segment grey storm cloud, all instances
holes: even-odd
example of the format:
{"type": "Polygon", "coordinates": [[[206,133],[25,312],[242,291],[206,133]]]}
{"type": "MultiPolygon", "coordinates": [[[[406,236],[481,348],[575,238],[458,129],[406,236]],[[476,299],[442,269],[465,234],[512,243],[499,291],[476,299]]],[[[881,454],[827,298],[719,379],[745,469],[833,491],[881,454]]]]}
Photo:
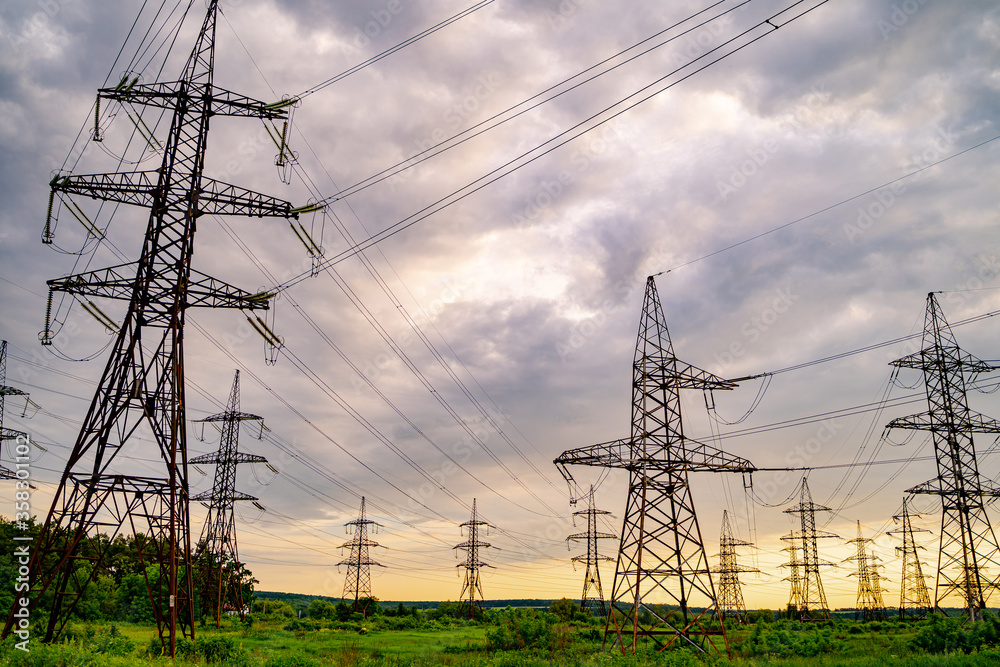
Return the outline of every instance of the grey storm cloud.
{"type": "MultiPolygon", "coordinates": [[[[297,284],[277,301],[274,322],[288,353],[266,366],[262,342],[238,313],[194,311],[186,334],[189,417],[218,412],[237,366],[243,369],[243,408],[263,416],[296,456],[244,434],[243,447],[273,460],[280,472],[268,487],[242,469],[239,477],[274,515],[246,522],[248,560],[273,553],[285,538],[320,549],[305,555],[329,581],[341,530],[364,492],[394,551],[416,548],[411,598],[456,595],[451,549],[472,500],[501,529],[494,597],[577,595],[562,539],[571,531],[565,485],[550,461],[565,449],[625,436],[629,427],[631,361],[646,275],[663,272],[656,280],[679,358],[731,378],[771,371],[920,331],[926,292],[942,289],[945,312],[954,322],[998,308],[997,150],[1000,121],[1000,14],[994,2],[832,1],[606,123],[407,228],[367,251],[297,284]]],[[[29,420],[8,409],[5,425],[31,430],[49,449],[38,461],[39,503],[48,498],[107,359],[108,332],[65,299],[55,349],[39,347],[48,279],[136,258],[146,220],[142,211],[116,211],[105,242],[97,245],[69,215],[61,214],[52,248],[39,241],[53,170],[114,171],[119,157],[88,142],[95,89],[121,80],[153,15],[132,1],[51,0],[0,5],[0,259],[9,384],[22,385],[45,410],[29,420]]],[[[299,203],[326,198],[488,119],[703,9],[708,3],[496,2],[305,98],[295,111],[290,143],[301,165],[286,186],[274,165],[274,147],[255,121],[213,118],[206,169],[216,177],[299,203]]],[[[428,207],[791,4],[756,0],[580,87],[395,176],[330,203],[325,214],[302,218],[328,258],[428,207]]],[[[261,99],[300,94],[470,6],[461,2],[224,0],[218,30],[217,85],[261,99]]],[[[775,376],[757,410],[739,427],[711,422],[700,394],[684,397],[689,434],[705,437],[879,400],[898,348],[880,350],[775,376]]],[[[314,267],[284,221],[200,221],[194,267],[248,289],[269,288],[314,267]]],[[[840,464],[875,452],[883,459],[909,457],[921,447],[916,439],[898,450],[876,438],[892,415],[864,413],[820,432],[818,423],[718,441],[761,466],[840,464]]],[[[898,507],[902,490],[931,476],[933,465],[920,461],[884,475],[862,468],[811,477],[813,496],[839,510],[829,525],[849,531],[858,519],[873,533],[898,507]]],[[[710,475],[695,483],[703,535],[715,536],[724,509],[742,508],[737,532],[760,541],[762,567],[782,563],[777,536],[789,529],[781,509],[760,506],[750,521],[740,481],[710,475]]],[[[205,6],[195,1],[160,74],[170,41],[163,29],[141,60],[143,82],[176,78],[205,6]]],[[[955,328],[960,342],[982,358],[996,357],[993,321],[955,328]]],[[[751,405],[760,380],[714,397],[720,414],[732,421],[751,405]]],[[[758,500],[775,505],[794,490],[798,476],[761,475],[758,500]]],[[[301,589],[292,568],[263,564],[253,569],[265,589],[301,589]]],[[[624,507],[624,480],[617,476],[599,490],[599,503],[617,513],[624,507]]],[[[768,579],[746,593],[761,604],[783,604],[784,585],[768,579]]],[[[403,585],[402,559],[388,555],[389,568],[376,585],[403,585]]],[[[121,112],[108,127],[107,151],[132,127],[121,112]]],[[[977,410],[1000,415],[996,398],[974,395],[977,410]]],[[[835,605],[853,600],[849,584],[831,585],[835,605]]],[[[154,465],[153,449],[122,465],[154,465]]],[[[891,542],[880,540],[881,555],[894,568],[891,542]]],[[[191,437],[194,455],[214,446],[191,437]]],[[[597,470],[579,470],[583,483],[599,478],[597,470]]],[[[986,456],[983,471],[1000,472],[986,456]]],[[[120,319],[120,303],[104,309],[120,319]]]]}

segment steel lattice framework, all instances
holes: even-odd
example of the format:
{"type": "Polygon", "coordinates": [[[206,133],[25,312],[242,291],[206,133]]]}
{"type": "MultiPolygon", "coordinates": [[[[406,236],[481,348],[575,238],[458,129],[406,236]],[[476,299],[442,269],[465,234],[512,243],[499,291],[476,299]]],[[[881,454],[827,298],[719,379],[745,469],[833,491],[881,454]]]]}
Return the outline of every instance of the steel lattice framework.
{"type": "MultiPolygon", "coordinates": [[[[0,443],[11,440],[23,439],[27,442],[28,438],[26,433],[8,428],[3,426],[5,407],[5,397],[10,396],[23,396],[27,397],[27,393],[19,389],[6,385],[7,347],[7,341],[3,339],[0,343],[0,443]]],[[[0,463],[0,479],[17,479],[16,473],[0,463]]]]}
{"type": "Polygon", "coordinates": [[[900,592],[900,599],[898,612],[899,618],[905,618],[908,612],[916,616],[925,616],[933,610],[925,578],[918,555],[917,548],[924,548],[916,545],[913,532],[930,532],[924,529],[916,529],[912,527],[911,515],[908,505],[908,499],[904,499],[902,514],[894,515],[893,520],[901,522],[901,527],[887,532],[888,535],[901,535],[903,542],[902,546],[896,547],[896,553],[902,556],[902,566],[900,592]]]}
{"type": "MultiPolygon", "coordinates": [[[[799,503],[783,511],[783,513],[800,515],[800,531],[793,531],[782,539],[791,543],[797,542],[797,549],[803,553],[800,563],[801,573],[799,579],[799,598],[794,603],[801,620],[822,620],[829,619],[829,606],[827,602],[820,575],[820,567],[833,564],[820,561],[818,554],[818,538],[836,538],[835,534],[823,531],[817,531],[815,517],[816,511],[830,511],[830,508],[814,503],[807,482],[804,477],[801,484],[799,503]]],[[[793,580],[792,599],[795,593],[793,580]]],[[[791,598],[789,604],[793,605],[791,598]]]]}
{"type": "Polygon", "coordinates": [[[793,530],[787,535],[780,538],[789,545],[781,550],[789,552],[789,562],[779,566],[790,568],[790,575],[782,580],[790,582],[789,600],[787,605],[788,617],[798,617],[798,610],[802,608],[804,601],[802,583],[802,562],[798,556],[799,549],[796,542],[800,541],[793,530]]]}
{"type": "Polygon", "coordinates": [[[462,589],[459,597],[458,614],[473,618],[482,613],[482,602],[484,598],[480,578],[480,572],[483,567],[494,567],[482,561],[479,554],[480,549],[491,548],[492,544],[480,540],[480,529],[487,533],[492,526],[478,517],[476,501],[474,498],[470,520],[461,524],[459,528],[466,528],[468,537],[465,541],[454,546],[454,550],[464,550],[466,554],[465,561],[455,566],[465,569],[462,589]]]}
{"type": "Polygon", "coordinates": [[[554,461],[568,480],[573,480],[565,466],[576,464],[629,470],[629,489],[605,638],[610,637],[622,653],[635,652],[641,640],[649,638],[662,650],[678,642],[705,651],[719,649],[713,637],[718,635],[728,653],[728,643],[717,606],[716,595],[688,480],[688,472],[754,472],[754,466],[747,460],[686,437],[682,426],[680,389],[733,389],[736,384],[676,359],[653,277],[648,277],[633,366],[631,437],[565,452],[554,461]]]}
{"type": "Polygon", "coordinates": [[[846,542],[856,545],[856,555],[845,560],[854,560],[857,565],[857,571],[848,576],[856,576],[858,580],[856,607],[864,621],[882,620],[885,616],[885,607],[882,594],[881,581],[886,579],[879,574],[877,560],[875,553],[869,553],[867,546],[875,540],[863,537],[860,521],[857,521],[857,537],[846,542]]]}
{"type": "Polygon", "coordinates": [[[980,477],[973,437],[974,433],[1000,434],[1000,423],[969,410],[965,379],[1000,368],[963,352],[959,346],[933,292],[928,296],[921,350],[891,363],[894,367],[920,369],[923,373],[928,403],[928,412],[892,420],[887,427],[931,431],[937,463],[937,477],[907,490],[909,493],[937,495],[942,499],[942,516],[939,556],[933,606],[938,610],[951,595],[961,595],[969,620],[980,619],[1000,574],[1000,549],[985,508],[986,497],[1000,497],[1000,487],[980,477]]]}
{"type": "Polygon", "coordinates": [[[595,508],[594,489],[591,484],[587,497],[587,509],[574,512],[574,516],[584,516],[587,523],[587,532],[569,535],[566,542],[577,541],[586,542],[587,548],[587,554],[572,557],[572,563],[585,563],[586,567],[581,603],[581,610],[590,610],[593,614],[603,617],[607,615],[607,608],[600,579],[599,562],[604,561],[613,561],[610,557],[600,555],[598,551],[598,539],[614,539],[618,537],[612,533],[597,531],[597,516],[602,515],[611,515],[608,511],[595,508]]]}
{"type": "Polygon", "coordinates": [[[221,616],[227,603],[234,608],[242,620],[245,614],[243,596],[243,584],[237,542],[234,506],[237,501],[258,501],[256,497],[236,491],[237,466],[242,463],[267,463],[264,456],[240,453],[238,449],[240,424],[244,421],[262,421],[263,417],[240,411],[239,371],[237,369],[225,411],[198,421],[205,423],[221,423],[220,449],[214,453],[192,458],[190,464],[216,464],[212,490],[194,496],[191,500],[203,502],[209,510],[198,544],[197,560],[205,570],[207,589],[203,598],[211,600],[217,625],[221,625],[221,616]]]}
{"type": "Polygon", "coordinates": [[[754,547],[751,542],[739,539],[734,537],[728,514],[728,510],[724,510],[720,535],[720,542],[719,565],[714,571],[719,574],[718,606],[720,614],[723,618],[733,618],[743,624],[746,620],[746,611],[739,574],[743,573],[761,572],[758,568],[739,565],[737,558],[737,547],[754,547]]]}
{"type": "MultiPolygon", "coordinates": [[[[106,531],[111,539],[126,527],[142,536],[140,558],[147,567],[147,583],[164,653],[174,656],[177,630],[193,638],[194,622],[185,407],[183,339],[185,311],[190,306],[266,309],[269,294],[253,294],[191,270],[196,222],[204,214],[294,218],[299,214],[288,202],[209,179],[203,175],[210,119],[226,116],[276,120],[287,118],[287,101],[268,104],[215,87],[213,79],[218,0],[209,0],[206,15],[181,77],[176,81],[145,84],[123,80],[118,86],[99,90],[98,99],[129,107],[148,106],[164,109],[171,121],[160,167],[153,171],[87,175],[60,174],[51,181],[52,194],[66,199],[75,195],[150,208],[141,255],[135,263],[49,281],[50,290],[66,292],[79,297],[103,297],[128,300],[127,313],[57,489],[30,564],[32,613],[44,595],[53,600],[43,638],[48,642],[58,637],[104,556],[104,550],[82,556],[78,548],[85,535],[95,530],[106,531]],[[143,433],[155,443],[163,465],[161,474],[142,477],[115,472],[114,462],[123,449],[144,446],[133,439],[143,433]]],[[[13,609],[3,634],[12,630],[13,609]]]]}
{"type": "Polygon", "coordinates": [[[368,538],[369,529],[375,534],[382,525],[366,517],[365,500],[362,496],[359,517],[345,524],[353,536],[351,541],[342,545],[341,548],[350,548],[350,558],[337,563],[348,567],[343,596],[346,599],[353,599],[353,610],[359,611],[367,618],[370,606],[373,602],[370,571],[370,566],[385,567],[369,557],[369,549],[381,546],[368,538]]]}

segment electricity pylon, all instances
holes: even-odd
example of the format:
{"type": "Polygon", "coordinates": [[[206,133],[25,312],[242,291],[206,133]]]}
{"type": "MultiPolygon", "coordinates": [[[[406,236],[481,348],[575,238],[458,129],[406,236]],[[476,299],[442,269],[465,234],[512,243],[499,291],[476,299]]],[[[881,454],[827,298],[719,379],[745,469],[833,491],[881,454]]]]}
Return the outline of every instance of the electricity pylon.
{"type": "Polygon", "coordinates": [[[787,514],[798,514],[800,519],[800,530],[791,532],[786,539],[798,541],[798,548],[802,551],[800,584],[801,588],[800,602],[797,606],[800,620],[818,620],[829,619],[829,608],[820,576],[819,567],[833,564],[819,561],[817,539],[838,537],[832,533],[816,530],[815,515],[816,511],[830,511],[830,508],[813,503],[807,481],[804,477],[801,484],[799,504],[782,511],[787,514]]]}
{"type": "Polygon", "coordinates": [[[728,510],[724,510],[720,538],[719,566],[713,570],[719,574],[718,606],[720,614],[723,618],[733,618],[742,624],[746,619],[746,609],[742,593],[742,586],[738,575],[743,572],[761,572],[758,568],[743,566],[737,562],[737,547],[752,547],[753,543],[735,538],[729,521],[728,510]]]}
{"type": "Polygon", "coordinates": [[[703,651],[718,650],[718,636],[725,651],[729,650],[688,479],[689,472],[752,472],[756,468],[748,461],[686,437],[682,426],[680,389],[733,389],[736,384],[676,359],[652,276],[648,278],[633,365],[631,437],[567,451],[553,461],[567,480],[573,482],[566,466],[574,464],[629,470],[629,488],[605,637],[610,638],[622,653],[635,653],[641,640],[651,639],[661,651],[676,643],[703,651]]]}
{"type": "Polygon", "coordinates": [[[460,524],[460,528],[468,528],[466,541],[456,545],[453,549],[466,551],[465,562],[455,566],[465,569],[462,589],[459,597],[458,614],[474,618],[482,613],[482,602],[484,598],[480,578],[480,572],[483,567],[494,567],[480,560],[479,550],[493,547],[489,543],[480,541],[479,536],[480,529],[484,529],[487,533],[491,526],[488,522],[480,520],[477,513],[476,501],[474,498],[471,517],[469,521],[460,524]]]}
{"type": "Polygon", "coordinates": [[[602,617],[607,616],[607,609],[602,588],[599,569],[599,561],[613,561],[610,557],[600,555],[598,551],[598,539],[614,539],[618,536],[611,533],[597,531],[597,515],[611,515],[608,511],[595,509],[593,484],[591,485],[587,497],[587,509],[574,512],[574,516],[585,516],[587,523],[587,532],[574,534],[567,537],[567,541],[585,541],[587,545],[587,554],[572,557],[572,563],[582,562],[586,564],[586,570],[581,601],[581,610],[590,610],[592,614],[602,617]]]}
{"type": "Polygon", "coordinates": [[[213,489],[194,496],[191,500],[203,502],[209,510],[198,544],[197,560],[204,568],[206,588],[202,592],[204,600],[209,600],[214,609],[217,626],[221,625],[221,616],[227,603],[236,609],[241,621],[244,617],[243,580],[238,552],[234,508],[236,501],[258,501],[256,497],[236,491],[237,466],[242,463],[267,463],[266,458],[258,455],[239,453],[238,448],[240,422],[254,420],[263,422],[261,416],[240,412],[239,370],[237,370],[225,411],[203,419],[198,422],[222,424],[219,451],[190,459],[191,464],[216,464],[213,489]]]}
{"type": "Polygon", "coordinates": [[[369,548],[382,546],[368,538],[369,529],[375,534],[382,525],[366,517],[365,500],[362,496],[359,517],[345,524],[353,536],[351,541],[341,545],[341,548],[350,548],[350,558],[337,563],[348,567],[343,596],[346,600],[353,598],[352,610],[361,612],[364,617],[368,616],[373,599],[372,595],[370,566],[385,567],[370,558],[369,548]]]}
{"type": "Polygon", "coordinates": [[[802,562],[798,556],[799,547],[795,544],[800,540],[793,530],[788,535],[781,537],[783,541],[787,542],[788,546],[783,548],[782,551],[788,551],[790,555],[789,562],[780,566],[790,568],[790,575],[782,580],[790,581],[790,590],[787,608],[789,619],[799,616],[799,610],[803,608],[804,602],[802,583],[802,562]]]}
{"type": "Polygon", "coordinates": [[[1000,367],[978,359],[960,349],[933,292],[927,295],[927,306],[921,351],[891,362],[894,367],[920,369],[923,373],[928,403],[928,412],[892,420],[887,427],[931,431],[937,463],[937,477],[907,490],[908,493],[936,495],[942,499],[942,516],[939,556],[934,599],[934,608],[939,610],[953,593],[962,596],[968,620],[980,619],[1000,574],[1000,549],[985,508],[986,497],[1000,497],[1000,487],[980,477],[972,433],[1000,433],[1000,423],[969,410],[966,392],[966,380],[1000,367]]]}
{"type": "MultiPolygon", "coordinates": [[[[65,200],[75,195],[149,208],[149,217],[139,261],[49,281],[50,291],[63,291],[80,298],[101,297],[126,300],[129,304],[106,366],[59,483],[29,566],[31,594],[27,610],[33,619],[40,599],[52,599],[42,639],[50,642],[60,635],[104,557],[107,547],[82,555],[78,546],[87,534],[98,529],[108,534],[107,545],[127,526],[138,536],[153,611],[164,652],[173,657],[178,629],[185,636],[194,637],[194,620],[185,409],[183,334],[186,308],[197,306],[254,310],[268,308],[269,293],[252,294],[191,269],[197,220],[206,214],[296,218],[301,211],[287,202],[203,176],[210,120],[225,116],[273,120],[286,119],[291,99],[269,104],[216,87],[213,83],[218,0],[209,0],[205,18],[179,80],[144,84],[126,77],[114,88],[100,89],[97,98],[129,108],[148,106],[161,109],[171,121],[159,169],[88,175],[60,174],[51,180],[51,196],[65,200]],[[153,441],[163,464],[151,475],[124,474],[115,464],[128,464],[121,450],[130,455],[146,450],[143,440],[153,441]]],[[[19,605],[9,614],[3,636],[10,635],[19,605]]]]}
{"type": "Polygon", "coordinates": [[[901,535],[903,542],[902,546],[896,547],[896,553],[902,555],[902,568],[900,590],[900,600],[898,612],[900,619],[905,618],[908,611],[917,616],[925,616],[933,610],[925,578],[922,572],[922,566],[917,553],[918,546],[913,537],[913,532],[930,532],[925,529],[913,529],[908,504],[908,499],[904,499],[902,514],[893,516],[893,520],[902,522],[901,527],[887,532],[888,535],[901,535]]]}
{"type": "MultiPolygon", "coordinates": [[[[3,339],[0,343],[0,443],[13,440],[23,439],[27,445],[28,436],[25,432],[14,430],[3,426],[5,406],[5,397],[10,396],[29,396],[26,392],[6,384],[7,341],[3,339]]],[[[17,479],[15,472],[0,463],[0,479],[17,479]]]]}
{"type": "Polygon", "coordinates": [[[848,576],[856,576],[858,580],[858,588],[856,606],[861,615],[863,621],[883,620],[885,616],[885,607],[882,594],[881,581],[886,579],[879,574],[876,556],[868,551],[867,545],[873,542],[872,538],[863,537],[859,520],[857,526],[857,537],[846,542],[856,545],[856,555],[844,560],[854,560],[857,564],[857,571],[848,576]]]}

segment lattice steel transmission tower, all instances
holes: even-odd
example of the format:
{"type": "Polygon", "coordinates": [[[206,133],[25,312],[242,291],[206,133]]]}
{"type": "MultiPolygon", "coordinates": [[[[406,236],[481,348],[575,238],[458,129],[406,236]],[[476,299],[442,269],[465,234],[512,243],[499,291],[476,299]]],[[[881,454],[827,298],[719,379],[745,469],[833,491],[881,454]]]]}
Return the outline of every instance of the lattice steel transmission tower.
{"type": "Polygon", "coordinates": [[[737,385],[679,360],[675,357],[653,276],[648,277],[633,366],[631,437],[563,452],[554,462],[569,482],[573,480],[566,466],[574,464],[629,470],[629,489],[605,638],[610,637],[622,653],[635,652],[641,639],[650,639],[662,650],[678,642],[703,651],[729,649],[688,480],[689,472],[751,472],[756,468],[748,461],[684,436],[681,414],[680,389],[732,389],[737,385]]]}
{"type": "Polygon", "coordinates": [[[480,529],[484,529],[487,534],[491,524],[478,518],[476,503],[474,498],[471,517],[469,521],[460,524],[460,528],[468,528],[468,537],[466,541],[454,546],[453,549],[466,551],[466,561],[455,566],[465,569],[462,589],[459,598],[458,614],[473,618],[482,613],[482,602],[484,598],[480,578],[480,570],[485,567],[494,567],[480,560],[479,549],[492,548],[492,544],[479,540],[480,529]]]}
{"type": "MultiPolygon", "coordinates": [[[[183,335],[186,308],[194,306],[266,310],[270,294],[252,294],[195,271],[191,266],[197,220],[204,214],[296,218],[300,211],[287,202],[203,176],[210,120],[228,116],[269,120],[287,119],[291,99],[268,104],[214,86],[215,41],[218,0],[208,0],[204,21],[179,80],[146,84],[127,76],[115,87],[98,90],[98,101],[123,106],[133,115],[143,105],[161,110],[170,121],[159,169],[90,175],[59,174],[51,181],[52,197],[68,201],[75,195],[150,209],[141,255],[136,262],[48,281],[50,290],[66,292],[81,298],[104,297],[128,301],[127,310],[96,392],[72,450],[35,549],[30,567],[32,619],[42,597],[53,600],[43,638],[50,642],[60,634],[103,558],[107,547],[82,555],[78,547],[85,536],[95,530],[105,531],[112,540],[126,526],[142,536],[140,557],[146,568],[149,593],[164,653],[174,656],[177,631],[193,638],[194,621],[185,406],[183,335]],[[141,439],[152,441],[162,462],[160,470],[146,475],[124,474],[118,466],[127,466],[126,454],[151,453],[141,439]]],[[[3,633],[11,633],[14,608],[3,633]]]]}
{"type": "MultiPolygon", "coordinates": [[[[27,446],[28,437],[26,433],[12,429],[3,426],[5,407],[5,400],[7,396],[29,396],[26,392],[11,386],[6,385],[7,341],[3,339],[0,343],[0,443],[13,440],[23,439],[27,446]]],[[[17,479],[15,472],[0,463],[0,479],[17,479]]]]}
{"type": "Polygon", "coordinates": [[[922,350],[890,363],[894,367],[920,369],[923,374],[928,404],[928,412],[892,420],[886,427],[932,431],[938,473],[935,478],[909,489],[908,493],[940,496],[943,508],[934,605],[937,610],[953,594],[961,595],[969,620],[980,619],[1000,574],[1000,549],[985,508],[986,497],[1000,497],[1000,487],[980,478],[973,433],[1000,433],[1000,423],[969,410],[966,392],[966,379],[1000,368],[963,352],[959,347],[934,294],[930,293],[927,298],[922,350]]]}
{"type": "Polygon", "coordinates": [[[838,536],[825,531],[821,532],[816,530],[815,515],[816,511],[830,511],[830,508],[812,502],[807,480],[803,477],[800,493],[800,503],[783,511],[787,514],[798,514],[800,519],[800,530],[791,532],[789,536],[781,538],[798,542],[797,548],[802,551],[800,584],[801,596],[797,609],[801,620],[820,620],[829,619],[829,608],[820,576],[819,567],[833,565],[819,560],[817,540],[821,538],[834,538],[838,536]]]}
{"type": "Polygon", "coordinates": [[[361,612],[367,618],[373,603],[370,566],[385,567],[370,558],[369,549],[382,546],[368,538],[369,531],[376,534],[382,525],[366,517],[365,498],[362,496],[359,517],[346,523],[347,528],[353,535],[352,540],[342,545],[341,548],[350,548],[350,558],[339,562],[337,566],[344,565],[348,567],[343,596],[346,600],[353,597],[352,610],[361,612]]]}
{"type": "Polygon", "coordinates": [[[882,594],[881,581],[885,580],[878,571],[877,557],[868,551],[868,545],[875,540],[863,537],[859,520],[857,526],[857,537],[846,542],[856,545],[856,555],[845,560],[855,560],[858,570],[848,576],[856,576],[858,580],[858,588],[856,606],[861,615],[863,621],[883,620],[885,616],[885,607],[882,594]]]}
{"type": "Polygon", "coordinates": [[[901,535],[903,542],[902,546],[896,547],[896,553],[902,555],[902,568],[900,588],[900,600],[898,612],[900,619],[905,618],[908,611],[917,616],[927,616],[933,609],[921,563],[919,559],[917,549],[922,547],[916,545],[913,535],[914,532],[931,532],[924,529],[913,529],[908,504],[908,499],[904,499],[902,514],[893,516],[894,521],[901,521],[901,527],[887,532],[888,535],[901,535]]]}
{"type": "Polygon", "coordinates": [[[197,547],[196,559],[203,571],[202,599],[210,605],[219,627],[224,609],[227,604],[234,608],[242,621],[245,614],[243,591],[245,583],[238,553],[234,507],[237,501],[258,501],[256,497],[236,491],[237,466],[242,463],[266,463],[267,459],[259,455],[240,453],[238,447],[240,424],[245,421],[262,421],[263,417],[240,411],[239,371],[237,369],[225,411],[198,421],[204,423],[222,423],[220,447],[217,452],[190,459],[191,464],[216,464],[212,490],[194,496],[191,500],[203,502],[209,510],[197,547]]]}
{"type": "Polygon", "coordinates": [[[718,606],[720,614],[723,618],[734,618],[742,624],[746,619],[746,609],[742,593],[742,587],[739,577],[740,573],[761,572],[758,568],[739,565],[737,558],[737,548],[755,546],[750,542],[735,538],[729,521],[728,510],[724,510],[720,538],[719,566],[713,570],[719,574],[718,606]]]}
{"type": "Polygon", "coordinates": [[[574,516],[586,516],[587,532],[574,534],[567,537],[567,541],[585,541],[587,545],[587,554],[575,556],[571,559],[574,564],[578,562],[587,564],[581,600],[581,609],[602,617],[607,616],[607,607],[605,601],[600,577],[599,566],[599,561],[613,561],[610,557],[600,555],[598,551],[598,539],[614,539],[618,537],[614,534],[597,530],[597,515],[610,515],[610,512],[595,508],[594,489],[591,484],[587,497],[587,509],[574,512],[574,516]]]}
{"type": "Polygon", "coordinates": [[[790,590],[787,611],[789,619],[799,616],[799,611],[804,605],[804,599],[801,574],[802,562],[798,556],[799,549],[796,543],[802,541],[793,531],[781,538],[789,545],[781,550],[789,552],[789,562],[779,566],[790,568],[790,575],[782,580],[790,581],[790,590]]]}

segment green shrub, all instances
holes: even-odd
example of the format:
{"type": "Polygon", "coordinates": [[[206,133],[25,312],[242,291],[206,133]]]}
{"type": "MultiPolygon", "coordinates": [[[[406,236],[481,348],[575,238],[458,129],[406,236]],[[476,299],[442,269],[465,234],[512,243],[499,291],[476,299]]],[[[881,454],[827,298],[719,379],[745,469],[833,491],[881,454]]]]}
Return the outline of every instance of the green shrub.
{"type": "Polygon", "coordinates": [[[555,637],[553,626],[557,617],[547,613],[540,613],[527,609],[506,609],[499,614],[491,627],[486,632],[487,648],[492,651],[507,651],[525,649],[552,649],[555,637]]]}
{"type": "Polygon", "coordinates": [[[269,659],[264,663],[264,667],[320,667],[320,663],[313,659],[299,654],[291,654],[289,655],[276,656],[269,659]]]}

